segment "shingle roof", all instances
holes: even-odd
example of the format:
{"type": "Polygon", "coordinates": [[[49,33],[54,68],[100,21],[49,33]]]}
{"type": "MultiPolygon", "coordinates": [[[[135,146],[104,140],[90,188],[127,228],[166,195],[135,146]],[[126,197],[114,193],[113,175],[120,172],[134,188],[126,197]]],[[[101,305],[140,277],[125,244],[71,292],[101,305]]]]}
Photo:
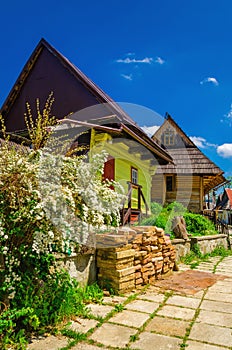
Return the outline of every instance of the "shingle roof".
{"type": "Polygon", "coordinates": [[[172,148],[168,150],[169,154],[173,157],[174,164],[162,165],[162,170],[160,167],[159,172],[165,173],[190,174],[194,174],[213,175],[222,174],[223,172],[218,166],[207,157],[197,148],[181,148],[175,149],[172,148]]]}
{"type": "Polygon", "coordinates": [[[202,152],[184,132],[173,119],[169,114],[166,114],[166,119],[159,129],[156,132],[153,137],[157,142],[161,142],[161,137],[165,128],[170,126],[175,129],[180,138],[181,142],[178,141],[178,146],[172,145],[166,149],[171,156],[173,160],[173,164],[168,164],[159,166],[155,174],[166,174],[189,175],[196,175],[203,176],[204,180],[204,188],[206,193],[211,189],[216,187],[226,182],[226,180],[223,175],[224,172],[212,161],[202,152]]]}

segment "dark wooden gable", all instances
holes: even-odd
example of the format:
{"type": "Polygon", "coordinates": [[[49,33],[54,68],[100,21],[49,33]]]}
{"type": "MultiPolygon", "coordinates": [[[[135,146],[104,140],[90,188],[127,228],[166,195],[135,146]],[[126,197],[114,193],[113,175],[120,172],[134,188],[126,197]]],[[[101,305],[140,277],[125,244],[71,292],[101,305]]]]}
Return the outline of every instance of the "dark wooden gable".
{"type": "Polygon", "coordinates": [[[24,114],[26,110],[26,102],[30,102],[29,103],[35,116],[36,99],[39,97],[41,108],[43,107],[51,91],[53,91],[55,99],[53,106],[53,113],[58,119],[62,119],[69,114],[90,106],[100,103],[103,100],[94,93],[93,93],[87,83],[83,81],[82,77],[78,75],[78,69],[75,67],[44,40],[41,41],[26,64],[15,85],[8,97],[2,108],[2,114],[6,121],[6,126],[8,131],[16,131],[25,129],[24,114]]]}
{"type": "Polygon", "coordinates": [[[55,101],[52,107],[52,113],[57,119],[62,119],[72,113],[78,112],[78,116],[75,115],[75,120],[87,122],[92,121],[92,125],[106,125],[118,128],[126,133],[126,137],[130,137],[141,143],[155,155],[161,164],[165,164],[172,161],[171,156],[153,140],[145,134],[143,130],[102,90],[73,64],[46,41],[42,39],[37,46],[28,60],[8,96],[1,109],[1,112],[5,120],[7,131],[14,134],[14,140],[25,135],[22,131],[26,129],[24,114],[26,111],[26,103],[28,102],[31,108],[33,117],[37,118],[36,107],[36,99],[39,98],[41,110],[43,109],[49,94],[53,91],[55,101]],[[115,117],[113,122],[112,117],[115,117]]]}

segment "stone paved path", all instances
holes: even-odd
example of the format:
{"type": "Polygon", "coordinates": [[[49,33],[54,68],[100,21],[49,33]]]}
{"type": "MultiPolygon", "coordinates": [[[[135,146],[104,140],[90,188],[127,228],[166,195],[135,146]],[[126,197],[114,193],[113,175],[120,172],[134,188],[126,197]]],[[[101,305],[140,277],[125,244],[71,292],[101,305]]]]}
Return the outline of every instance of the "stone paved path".
{"type": "MultiPolygon", "coordinates": [[[[205,271],[223,275],[224,279],[218,281],[210,287],[203,290],[191,296],[171,291],[162,292],[159,288],[153,286],[135,294],[128,295],[124,297],[106,297],[102,305],[89,305],[91,311],[98,319],[77,319],[69,326],[72,331],[86,334],[86,339],[75,344],[69,344],[75,339],[62,336],[56,337],[52,336],[35,341],[28,346],[28,350],[58,350],[68,346],[72,350],[126,349],[143,350],[178,350],[182,349],[195,350],[224,350],[232,349],[232,257],[226,257],[221,262],[219,258],[213,258],[208,262],[203,262],[196,268],[200,271],[205,271]]],[[[179,269],[183,270],[189,267],[181,265],[179,269]]]]}

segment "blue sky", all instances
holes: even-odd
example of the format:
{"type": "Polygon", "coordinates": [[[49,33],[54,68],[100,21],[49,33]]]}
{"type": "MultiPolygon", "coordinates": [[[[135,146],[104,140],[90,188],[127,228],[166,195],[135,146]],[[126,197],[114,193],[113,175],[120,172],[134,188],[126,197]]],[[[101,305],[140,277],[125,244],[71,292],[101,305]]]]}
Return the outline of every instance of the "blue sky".
{"type": "MultiPolygon", "coordinates": [[[[232,2],[228,0],[190,0],[136,1],[120,0],[112,2],[106,1],[51,0],[35,2],[14,1],[1,3],[0,66],[0,104],[2,104],[29,56],[42,36],[77,66],[109,95],[116,101],[137,104],[153,110],[163,116],[168,112],[185,132],[192,137],[201,150],[225,171],[226,175],[232,175],[232,56],[231,42],[232,34],[232,2]]],[[[142,126],[154,126],[154,120],[149,115],[135,116],[136,121],[142,126]]]]}

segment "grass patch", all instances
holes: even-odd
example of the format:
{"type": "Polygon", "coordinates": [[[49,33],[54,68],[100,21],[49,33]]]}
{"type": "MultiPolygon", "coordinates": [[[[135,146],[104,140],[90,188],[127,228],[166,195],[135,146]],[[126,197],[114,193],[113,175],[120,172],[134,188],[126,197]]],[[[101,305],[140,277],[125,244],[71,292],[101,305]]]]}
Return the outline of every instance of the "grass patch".
{"type": "Polygon", "coordinates": [[[195,244],[190,252],[190,253],[185,256],[180,258],[181,263],[183,263],[187,265],[190,265],[190,268],[193,269],[197,267],[201,262],[210,261],[208,260],[212,257],[216,257],[217,256],[223,258],[228,256],[232,256],[232,251],[225,248],[226,247],[220,246],[215,248],[211,253],[203,254],[201,252],[198,244],[195,244]]]}

